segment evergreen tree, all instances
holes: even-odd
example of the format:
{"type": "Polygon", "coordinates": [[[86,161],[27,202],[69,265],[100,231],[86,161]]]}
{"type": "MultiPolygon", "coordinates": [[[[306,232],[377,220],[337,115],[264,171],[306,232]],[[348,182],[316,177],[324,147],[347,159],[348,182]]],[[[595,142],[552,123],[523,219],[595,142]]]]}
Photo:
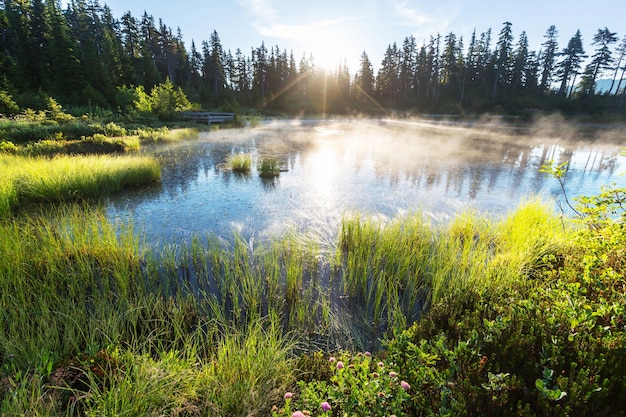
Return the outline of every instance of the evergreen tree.
{"type": "Polygon", "coordinates": [[[555,26],[551,25],[544,36],[546,40],[542,45],[542,50],[540,54],[541,68],[541,73],[540,90],[542,93],[548,90],[550,87],[553,75],[558,45],[557,40],[558,32],[555,26]]]}
{"type": "Polygon", "coordinates": [[[210,90],[215,97],[220,97],[226,87],[226,80],[224,68],[224,63],[223,59],[224,55],[223,48],[219,37],[216,31],[214,30],[211,35],[208,47],[208,55],[205,55],[205,61],[204,65],[205,69],[205,78],[210,90]]]}
{"type": "Polygon", "coordinates": [[[557,73],[560,84],[558,95],[561,97],[569,96],[569,91],[568,86],[572,78],[575,78],[581,65],[582,59],[585,58],[580,30],[577,30],[576,34],[570,39],[567,46],[559,55],[564,58],[556,65],[557,73]]]}
{"type": "Polygon", "coordinates": [[[401,53],[399,73],[399,94],[402,99],[405,100],[411,96],[415,88],[415,78],[417,62],[417,55],[416,42],[414,36],[410,36],[404,39],[401,53]]]}
{"type": "Polygon", "coordinates": [[[366,52],[364,50],[361,56],[359,69],[356,74],[354,83],[356,90],[356,98],[361,102],[366,102],[371,99],[374,91],[374,74],[372,65],[366,52]]]}
{"type": "Polygon", "coordinates": [[[525,30],[520,35],[515,49],[513,55],[513,61],[511,83],[513,89],[518,90],[522,89],[527,86],[529,75],[528,58],[529,60],[528,40],[525,30]]]}
{"type": "Polygon", "coordinates": [[[497,48],[494,56],[493,65],[495,74],[492,87],[492,97],[495,98],[497,96],[498,86],[509,85],[511,80],[512,67],[511,63],[513,35],[512,34],[512,23],[506,21],[503,25],[497,44],[497,48]]]}
{"type": "Polygon", "coordinates": [[[609,90],[606,93],[610,95],[612,91],[618,76],[618,74],[621,70],[621,75],[615,91],[616,96],[619,92],[626,69],[626,64],[622,65],[626,59],[626,37],[625,35],[621,42],[618,46],[615,51],[617,54],[616,63],[614,67],[614,72],[609,90]]]}
{"type": "Polygon", "coordinates": [[[441,84],[455,89],[460,78],[461,71],[462,57],[458,56],[459,51],[457,43],[457,39],[454,33],[450,32],[444,39],[444,49],[441,58],[441,84]]]}
{"type": "Polygon", "coordinates": [[[266,99],[267,89],[267,79],[269,62],[268,57],[268,51],[263,42],[262,42],[261,46],[253,50],[252,55],[253,77],[252,86],[254,94],[264,103],[266,99]]]}
{"type": "Polygon", "coordinates": [[[612,69],[611,65],[614,60],[609,46],[617,41],[616,33],[610,32],[606,27],[600,30],[594,35],[592,45],[596,46],[595,53],[592,55],[591,60],[587,66],[579,87],[582,94],[590,96],[595,94],[596,85],[596,81],[598,77],[603,71],[612,69]]]}
{"type": "Polygon", "coordinates": [[[393,45],[389,45],[386,51],[376,78],[375,85],[375,90],[378,97],[385,99],[394,99],[398,97],[399,90],[398,86],[399,74],[399,52],[395,42],[393,45]]]}
{"type": "Polygon", "coordinates": [[[81,103],[80,96],[81,92],[85,90],[87,83],[83,75],[79,61],[75,55],[75,45],[70,36],[70,30],[64,17],[61,10],[57,7],[56,1],[46,1],[46,18],[49,24],[49,33],[47,45],[46,61],[49,65],[48,75],[50,84],[50,93],[58,97],[67,98],[76,103],[81,103]]]}

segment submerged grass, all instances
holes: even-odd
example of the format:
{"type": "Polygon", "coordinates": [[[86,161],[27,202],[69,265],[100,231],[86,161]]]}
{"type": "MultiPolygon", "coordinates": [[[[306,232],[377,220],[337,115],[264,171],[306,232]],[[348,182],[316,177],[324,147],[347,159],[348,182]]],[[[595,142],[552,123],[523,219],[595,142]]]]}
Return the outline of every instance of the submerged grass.
{"type": "Polygon", "coordinates": [[[0,217],[5,217],[15,208],[26,204],[56,202],[98,197],[102,195],[117,192],[126,187],[142,185],[157,182],[160,178],[160,168],[157,161],[151,157],[71,156],[59,156],[51,159],[23,157],[0,154],[0,176],[3,180],[0,190],[0,217]]]}
{"type": "Polygon", "coordinates": [[[549,208],[533,200],[503,219],[490,219],[468,212],[444,225],[434,225],[418,214],[382,222],[369,218],[354,217],[343,220],[334,257],[330,260],[312,243],[292,234],[260,246],[237,235],[230,244],[211,238],[206,244],[196,239],[190,245],[157,254],[143,251],[130,225],[112,225],[100,209],[64,205],[57,211],[0,221],[0,305],[9,307],[0,310],[0,414],[122,414],[130,410],[139,415],[267,415],[296,377],[297,370],[291,358],[299,351],[378,348],[382,339],[405,329],[431,305],[440,305],[448,293],[484,293],[531,283],[548,258],[564,246],[569,234],[549,208]]]}

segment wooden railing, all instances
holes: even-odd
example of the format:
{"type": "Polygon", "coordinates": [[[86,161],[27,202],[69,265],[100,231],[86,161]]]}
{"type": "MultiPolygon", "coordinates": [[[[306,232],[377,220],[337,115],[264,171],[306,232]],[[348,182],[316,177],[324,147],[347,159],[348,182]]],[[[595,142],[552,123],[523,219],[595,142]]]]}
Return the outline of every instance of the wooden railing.
{"type": "Polygon", "coordinates": [[[181,116],[186,119],[191,120],[198,122],[202,122],[210,124],[213,123],[221,123],[229,121],[234,121],[235,117],[235,113],[223,112],[182,112],[181,116]]]}

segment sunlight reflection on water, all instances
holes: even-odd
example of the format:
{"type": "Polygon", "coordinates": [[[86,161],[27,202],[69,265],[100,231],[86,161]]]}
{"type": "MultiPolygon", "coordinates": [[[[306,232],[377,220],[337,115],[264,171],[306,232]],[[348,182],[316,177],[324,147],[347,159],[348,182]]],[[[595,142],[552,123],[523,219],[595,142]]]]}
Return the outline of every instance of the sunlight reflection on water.
{"type": "Polygon", "coordinates": [[[602,185],[614,182],[626,187],[624,157],[619,155],[625,141],[611,139],[612,145],[606,145],[601,137],[595,143],[584,137],[577,137],[572,130],[555,129],[544,131],[529,129],[531,135],[504,128],[469,128],[465,126],[400,121],[356,120],[352,121],[292,121],[268,123],[254,129],[221,130],[204,133],[198,139],[170,146],[154,148],[153,152],[162,162],[162,182],[159,186],[128,192],[109,199],[108,212],[111,218],[131,218],[148,242],[175,243],[188,241],[195,235],[213,234],[228,238],[235,230],[246,236],[269,237],[291,230],[307,231],[317,236],[321,242],[332,242],[342,217],[349,213],[356,212],[389,218],[420,210],[435,220],[441,220],[468,208],[494,213],[504,213],[514,208],[526,197],[539,194],[548,200],[559,196],[560,188],[555,180],[537,171],[546,160],[569,161],[566,190],[570,196],[596,193],[602,185]],[[233,153],[250,153],[257,164],[262,158],[276,158],[285,170],[276,179],[266,180],[259,177],[255,167],[249,175],[238,175],[223,168],[226,157],[233,153]]]}

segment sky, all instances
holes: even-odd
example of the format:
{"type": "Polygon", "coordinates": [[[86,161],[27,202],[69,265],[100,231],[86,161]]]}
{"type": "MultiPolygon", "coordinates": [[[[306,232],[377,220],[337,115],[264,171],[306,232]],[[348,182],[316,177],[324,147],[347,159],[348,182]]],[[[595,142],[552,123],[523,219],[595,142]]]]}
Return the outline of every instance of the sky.
{"type": "Polygon", "coordinates": [[[554,24],[558,32],[559,50],[565,47],[577,29],[581,29],[585,50],[589,55],[594,51],[590,41],[597,30],[606,27],[617,34],[620,40],[626,35],[626,0],[606,0],[600,8],[588,0],[530,0],[518,1],[496,0],[465,1],[461,0],[198,0],[100,0],[101,4],[107,4],[118,19],[127,11],[139,19],[145,10],[158,22],[159,18],[176,33],[177,28],[181,29],[186,47],[190,50],[192,38],[200,51],[201,40],[208,40],[213,30],[217,31],[224,49],[233,52],[239,47],[246,56],[251,56],[250,50],[264,43],[268,48],[277,45],[282,49],[293,52],[297,62],[304,54],[313,53],[316,65],[333,69],[338,62],[345,60],[351,73],[356,73],[362,51],[366,52],[375,69],[379,67],[387,46],[395,41],[400,48],[405,37],[413,35],[420,46],[438,33],[443,37],[450,32],[463,37],[466,49],[475,29],[478,35],[491,27],[494,46],[504,22],[511,21],[515,43],[521,31],[526,31],[531,50],[539,51],[547,29],[554,24]]]}

